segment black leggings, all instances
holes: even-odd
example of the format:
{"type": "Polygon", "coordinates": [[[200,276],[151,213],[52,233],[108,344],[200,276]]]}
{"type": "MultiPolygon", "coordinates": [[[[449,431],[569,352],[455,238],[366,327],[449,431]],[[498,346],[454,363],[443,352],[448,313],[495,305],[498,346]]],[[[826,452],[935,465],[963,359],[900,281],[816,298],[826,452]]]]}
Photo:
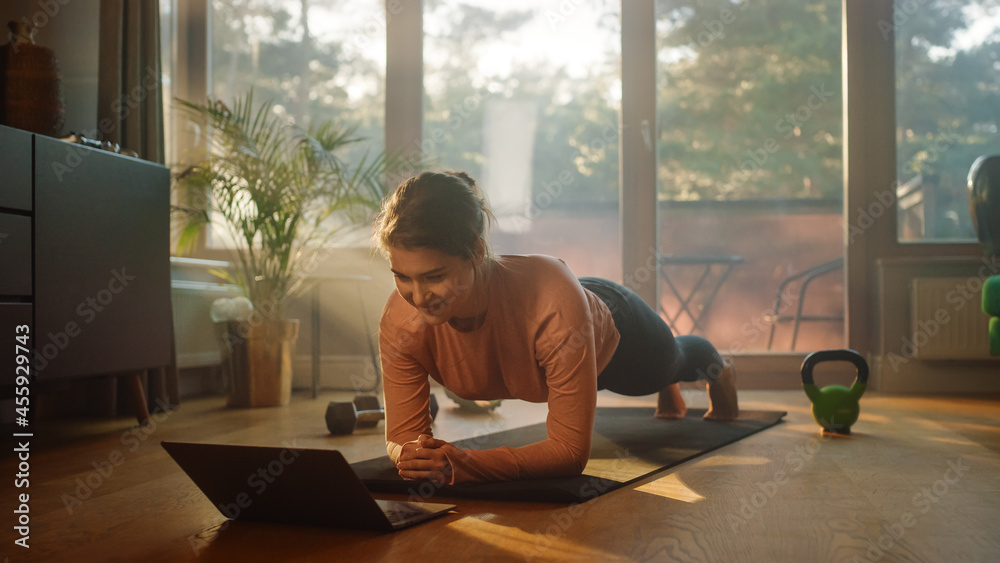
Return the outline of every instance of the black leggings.
{"type": "Polygon", "coordinates": [[[578,279],[583,287],[597,295],[609,308],[620,337],[620,342],[609,364],[598,376],[598,388],[610,390],[621,395],[638,396],[653,394],[675,382],[703,380],[714,381],[721,373],[724,363],[714,346],[704,338],[692,335],[675,337],[663,319],[633,292],[618,284],[602,278],[584,277],[578,279]]]}

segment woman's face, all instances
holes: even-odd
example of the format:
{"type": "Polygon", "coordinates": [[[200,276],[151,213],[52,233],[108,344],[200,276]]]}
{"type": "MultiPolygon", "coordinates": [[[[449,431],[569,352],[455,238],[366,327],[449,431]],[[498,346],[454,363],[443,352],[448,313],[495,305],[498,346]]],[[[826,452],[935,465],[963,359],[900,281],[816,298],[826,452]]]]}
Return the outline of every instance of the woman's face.
{"type": "Polygon", "coordinates": [[[394,274],[397,291],[408,303],[416,308],[429,325],[441,325],[453,319],[463,319],[478,316],[482,311],[475,310],[473,301],[476,263],[472,260],[460,258],[429,248],[421,248],[409,250],[394,246],[389,248],[390,267],[394,274]]]}

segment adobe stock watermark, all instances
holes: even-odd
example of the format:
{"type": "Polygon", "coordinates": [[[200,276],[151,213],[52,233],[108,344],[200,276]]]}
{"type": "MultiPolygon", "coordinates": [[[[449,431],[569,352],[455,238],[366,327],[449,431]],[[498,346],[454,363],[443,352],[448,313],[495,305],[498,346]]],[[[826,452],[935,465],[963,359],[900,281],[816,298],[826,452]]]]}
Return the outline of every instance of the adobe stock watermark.
{"type": "Polygon", "coordinates": [[[565,537],[572,526],[587,513],[590,506],[587,502],[607,492],[614,482],[623,482],[631,479],[636,471],[632,469],[637,459],[623,448],[615,452],[615,458],[611,465],[609,475],[602,477],[591,476],[578,490],[578,495],[582,500],[576,503],[572,503],[563,510],[553,511],[550,517],[550,524],[534,529],[532,545],[521,545],[520,552],[526,561],[531,561],[542,556],[555,545],[557,541],[565,537]]]}
{"type": "Polygon", "coordinates": [[[733,366],[733,360],[731,355],[720,356],[722,362],[711,362],[707,369],[699,368],[696,374],[698,382],[699,381],[715,382],[726,368],[733,366]]]}
{"type": "Polygon", "coordinates": [[[62,330],[50,332],[44,337],[40,337],[39,342],[36,346],[33,359],[35,374],[40,373],[46,369],[50,362],[71,345],[72,339],[80,335],[85,325],[92,323],[103,311],[110,307],[116,296],[124,292],[137,277],[129,274],[124,265],[121,269],[114,269],[110,272],[111,276],[105,287],[98,290],[92,295],[85,298],[74,309],[81,321],[71,320],[67,321],[62,330]]]}
{"type": "MultiPolygon", "coordinates": [[[[699,22],[704,29],[695,34],[694,40],[700,47],[704,47],[715,41],[725,37],[725,27],[736,22],[736,12],[725,6],[721,6],[717,18],[703,18],[699,22]]],[[[587,0],[560,0],[556,5],[545,10],[543,14],[549,26],[553,30],[573,16],[579,7],[585,4],[587,0]]],[[[738,11],[746,11],[749,2],[744,1],[738,4],[738,11]]]]}
{"type": "Polygon", "coordinates": [[[911,359],[915,357],[919,349],[929,343],[939,334],[943,327],[950,323],[953,319],[952,314],[960,311],[970,304],[975,307],[986,279],[1000,273],[1000,261],[995,257],[981,257],[982,264],[979,268],[976,276],[971,276],[958,284],[946,293],[945,302],[952,308],[942,307],[936,310],[932,319],[922,319],[917,322],[917,330],[908,338],[903,336],[900,348],[901,355],[894,352],[889,352],[886,357],[895,373],[911,359]]]}
{"type": "Polygon", "coordinates": [[[726,514],[726,521],[734,532],[760,514],[777,494],[780,488],[790,483],[793,477],[802,471],[821,449],[823,444],[830,441],[833,437],[824,433],[819,435],[814,435],[803,445],[796,446],[794,450],[786,455],[783,466],[775,470],[770,479],[757,483],[748,495],[741,495],[739,510],[726,514]]]}
{"type": "Polygon", "coordinates": [[[777,307],[765,309],[742,324],[739,333],[748,338],[747,342],[736,340],[732,341],[727,349],[730,354],[738,354],[743,352],[762,338],[765,331],[769,331],[778,318],[798,303],[798,293],[789,285],[782,289],[780,296],[777,300],[777,307]]]}
{"type": "MultiPolygon", "coordinates": [[[[366,362],[361,373],[352,372],[349,377],[353,391],[357,394],[369,392],[377,387],[379,375],[374,365],[366,362]]],[[[366,337],[370,337],[368,334],[366,337]]]]}
{"type": "MultiPolygon", "coordinates": [[[[219,532],[224,530],[251,506],[255,500],[265,493],[268,489],[283,473],[286,468],[297,460],[303,450],[294,440],[290,442],[284,441],[281,449],[273,460],[251,472],[246,478],[246,489],[238,493],[233,497],[232,502],[220,502],[215,507],[228,519],[218,527],[219,532]]],[[[209,542],[201,541],[198,534],[194,534],[188,537],[189,544],[196,557],[209,542]]],[[[208,528],[214,524],[210,521],[203,522],[203,528],[208,528]]]]}
{"type": "MultiPolygon", "coordinates": [[[[123,93],[111,102],[110,110],[122,120],[127,119],[132,110],[136,110],[161,83],[161,78],[153,67],[147,66],[143,77],[130,91],[123,93]]],[[[80,166],[86,157],[90,156],[98,149],[79,144],[68,143],[63,161],[54,161],[49,164],[58,182],[62,182],[65,176],[80,166]]],[[[90,139],[107,138],[117,128],[117,124],[110,118],[104,117],[99,121],[97,129],[82,132],[81,135],[90,139]]]]}
{"type": "MultiPolygon", "coordinates": [[[[238,322],[235,331],[227,331],[223,334],[222,339],[228,352],[233,352],[235,343],[242,344],[248,339],[253,329],[259,328],[269,321],[280,317],[290,292],[288,289],[274,288],[263,301],[256,303],[246,320],[238,322]]],[[[326,257],[332,252],[333,248],[331,244],[324,244],[309,255],[303,262],[302,268],[296,268],[297,273],[288,287],[299,286],[312,275],[326,257]]],[[[198,206],[207,205],[207,198],[199,196],[198,206]]],[[[233,240],[234,244],[238,244],[238,241],[233,240]]]]}
{"type": "MultiPolygon", "coordinates": [[[[825,90],[825,83],[818,87],[814,85],[809,88],[809,94],[804,103],[777,120],[774,125],[775,131],[782,134],[782,140],[786,140],[800,133],[801,127],[828,103],[838,92],[825,90]]],[[[753,175],[767,163],[771,155],[776,153],[780,148],[779,140],[773,137],[768,137],[758,148],[746,150],[747,158],[742,161],[739,166],[730,168],[730,175],[736,175],[735,181],[723,186],[728,191],[733,191],[745,185],[753,175]]]]}
{"type": "Polygon", "coordinates": [[[631,273],[623,276],[623,285],[629,289],[634,291],[650,281],[656,279],[659,266],[657,250],[652,247],[648,247],[646,252],[647,256],[646,260],[631,273]]]}
{"type": "MultiPolygon", "coordinates": [[[[488,442],[490,434],[506,429],[506,425],[502,419],[496,416],[491,416],[490,420],[478,428],[471,437],[465,440],[467,446],[457,452],[460,457],[467,450],[474,450],[488,442]]],[[[443,487],[447,485],[443,480],[435,479],[426,479],[419,481],[419,485],[407,488],[408,502],[419,502],[429,500],[443,487]]]]}
{"type": "MultiPolygon", "coordinates": [[[[540,190],[532,196],[526,204],[526,209],[523,215],[515,215],[505,216],[504,219],[511,221],[515,230],[519,232],[527,231],[531,221],[536,220],[560,198],[568,188],[575,184],[579,175],[567,168],[559,171],[555,179],[542,182],[540,190]]],[[[625,125],[616,123],[608,120],[600,133],[589,140],[584,146],[596,153],[605,151],[612,143],[616,143],[625,129],[625,125]]]]}
{"type": "MultiPolygon", "coordinates": [[[[121,449],[114,449],[106,457],[91,463],[93,470],[84,477],[75,479],[76,487],[72,493],[64,493],[61,498],[68,513],[72,515],[75,508],[80,507],[98,489],[111,478],[115,470],[126,461],[126,456],[121,449]]],[[[155,402],[160,409],[156,410],[150,414],[149,422],[144,426],[137,426],[123,432],[120,437],[120,443],[127,453],[133,453],[153,434],[158,430],[159,426],[167,420],[172,412],[168,404],[161,398],[157,398],[155,402]]]]}
{"type": "Polygon", "coordinates": [[[963,458],[959,457],[954,461],[947,461],[948,466],[941,478],[933,482],[930,487],[924,487],[912,497],[911,505],[916,513],[907,510],[903,511],[898,519],[890,524],[883,524],[884,531],[875,541],[869,538],[865,540],[869,547],[864,558],[858,555],[853,556],[852,563],[871,563],[879,561],[905,537],[907,530],[915,526],[919,515],[925,515],[970,471],[971,467],[963,463],[963,458]]]}
{"type": "MultiPolygon", "coordinates": [[[[898,197],[899,184],[897,180],[887,189],[875,193],[867,206],[858,205],[855,220],[848,225],[848,244],[853,243],[857,237],[864,235],[876,222],[888,212],[893,210],[898,197]]],[[[925,162],[936,162],[940,156],[960,141],[962,137],[954,132],[938,133],[929,147],[929,155],[925,162]]]]}
{"type": "MultiPolygon", "coordinates": [[[[530,220],[536,219],[559,198],[563,195],[565,189],[575,183],[577,174],[571,173],[569,169],[563,169],[557,175],[555,181],[543,182],[541,191],[533,196],[525,216],[530,220]]],[[[607,119],[599,135],[594,136],[584,145],[591,151],[597,153],[605,151],[612,144],[618,142],[626,126],[607,119]]]]}
{"type": "Polygon", "coordinates": [[[402,160],[399,171],[408,176],[415,175],[416,171],[422,168],[425,155],[436,154],[437,147],[447,141],[449,133],[457,131],[481,106],[488,90],[488,85],[483,79],[477,79],[472,82],[473,93],[454,103],[448,109],[448,116],[444,123],[435,125],[427,132],[422,140],[415,139],[413,143],[414,147],[402,160]]]}
{"type": "MultiPolygon", "coordinates": [[[[379,339],[380,347],[380,353],[384,356],[398,356],[403,354],[418,342],[416,341],[430,326],[419,318],[414,318],[410,325],[411,330],[400,331],[393,340],[389,339],[385,333],[380,333],[379,339]]],[[[473,286],[450,280],[445,285],[446,290],[440,300],[438,307],[442,308],[456,299],[473,286]]]]}
{"type": "MultiPolygon", "coordinates": [[[[351,33],[348,39],[341,44],[346,56],[353,57],[372,46],[378,35],[383,35],[387,33],[387,26],[392,17],[398,16],[405,9],[402,0],[386,0],[384,10],[380,9],[372,11],[369,17],[351,33]]],[[[354,9],[361,9],[360,5],[354,9]]],[[[380,39],[384,43],[385,39],[380,39]]]]}
{"type": "MultiPolygon", "coordinates": [[[[715,41],[725,38],[725,27],[737,22],[737,13],[728,7],[724,6],[719,8],[718,18],[706,20],[704,19],[700,22],[705,29],[696,34],[695,39],[698,45],[703,48],[715,41]]],[[[746,0],[738,4],[739,11],[745,11],[749,4],[746,0]]]]}
{"type": "Polygon", "coordinates": [[[896,29],[905,25],[907,21],[925,5],[927,4],[928,0],[902,0],[893,2],[893,13],[891,22],[880,18],[877,24],[884,40],[889,40],[890,36],[894,34],[896,29]]]}
{"type": "Polygon", "coordinates": [[[580,6],[586,3],[586,0],[560,0],[555,8],[545,10],[544,15],[549,25],[552,30],[556,29],[559,24],[565,22],[568,18],[572,17],[580,6]]]}
{"type": "MultiPolygon", "coordinates": [[[[23,25],[33,27],[33,31],[41,29],[47,26],[53,18],[57,16],[61,10],[62,6],[69,4],[72,0],[39,0],[36,2],[37,10],[29,17],[22,17],[20,21],[23,25]]],[[[15,39],[15,34],[11,30],[8,34],[9,43],[14,53],[18,53],[19,49],[18,43],[15,39]]]]}

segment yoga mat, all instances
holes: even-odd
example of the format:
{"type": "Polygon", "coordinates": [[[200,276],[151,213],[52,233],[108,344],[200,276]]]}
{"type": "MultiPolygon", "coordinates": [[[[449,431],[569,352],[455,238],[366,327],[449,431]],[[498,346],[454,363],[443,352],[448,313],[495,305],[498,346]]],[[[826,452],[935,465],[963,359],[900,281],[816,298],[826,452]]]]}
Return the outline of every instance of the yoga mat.
{"type": "MultiPolygon", "coordinates": [[[[440,486],[426,481],[409,481],[401,479],[391,461],[385,456],[352,464],[353,468],[371,492],[406,494],[417,500],[439,497],[457,497],[493,500],[574,503],[586,501],[640,479],[650,474],[678,464],[736,441],[778,423],[786,413],[774,411],[742,411],[738,420],[730,422],[702,421],[703,409],[689,409],[685,420],[662,420],[653,418],[653,407],[629,407],[625,408],[597,408],[591,457],[582,475],[573,477],[440,486]]],[[[487,449],[502,446],[518,447],[545,439],[547,435],[544,422],[452,443],[458,448],[487,449]]]]}

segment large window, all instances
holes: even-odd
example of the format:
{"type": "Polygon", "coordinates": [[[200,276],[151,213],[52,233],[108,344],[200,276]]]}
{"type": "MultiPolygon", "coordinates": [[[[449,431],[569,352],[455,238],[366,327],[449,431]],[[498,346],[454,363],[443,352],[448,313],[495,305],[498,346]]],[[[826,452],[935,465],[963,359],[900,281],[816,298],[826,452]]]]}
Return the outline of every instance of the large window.
{"type": "Polygon", "coordinates": [[[352,0],[348,2],[329,2],[317,0],[213,0],[211,70],[212,96],[224,100],[243,95],[252,88],[256,99],[274,102],[276,112],[285,115],[294,123],[306,127],[312,122],[334,119],[357,124],[359,134],[373,141],[373,146],[382,147],[384,119],[385,26],[384,4],[378,0],[352,0]]]}
{"type": "MultiPolygon", "coordinates": [[[[210,69],[211,96],[225,102],[244,96],[252,90],[255,104],[272,103],[274,111],[296,126],[306,130],[313,124],[331,121],[356,128],[354,135],[367,141],[355,144],[338,155],[355,165],[368,153],[376,153],[384,149],[386,15],[384,2],[377,0],[356,0],[333,2],[317,0],[212,0],[210,69]]],[[[233,238],[217,225],[206,240],[209,247],[218,248],[232,244],[233,238]]],[[[366,232],[343,233],[337,241],[341,244],[363,244],[367,239],[366,232]]]]}
{"type": "Polygon", "coordinates": [[[491,239],[497,253],[540,253],[560,257],[579,275],[592,275],[618,279],[622,276],[618,220],[618,116],[620,95],[618,3],[610,0],[547,6],[525,0],[506,2],[445,0],[424,3],[424,154],[436,168],[466,171],[484,188],[499,222],[491,239]]]}
{"type": "Polygon", "coordinates": [[[786,351],[841,347],[844,341],[842,108],[841,67],[841,0],[772,0],[767,2],[720,0],[661,0],[657,2],[657,155],[659,215],[660,308],[676,332],[702,334],[722,349],[786,351]]]}
{"type": "MultiPolygon", "coordinates": [[[[893,237],[904,242],[959,242],[947,251],[974,254],[964,181],[974,157],[997,151],[1000,56],[996,2],[951,0],[897,1],[893,10],[885,3],[846,3],[841,0],[657,0],[653,3],[613,1],[543,3],[472,0],[422,0],[423,20],[424,89],[409,87],[422,100],[424,153],[433,168],[467,170],[486,191],[500,221],[491,241],[500,253],[537,252],[560,256],[579,274],[624,280],[621,248],[647,248],[659,261],[661,312],[679,333],[698,333],[730,351],[800,351],[844,345],[845,208],[855,210],[898,206],[898,234],[889,221],[876,222],[863,244],[850,245],[851,326],[874,325],[876,313],[857,304],[869,302],[876,260],[897,255],[918,258],[940,253],[940,245],[896,245],[893,237]],[[622,106],[620,10],[627,14],[650,12],[656,39],[642,39],[637,60],[655,51],[656,128],[652,128],[652,101],[643,88],[625,88],[626,108],[645,107],[624,136],[617,126],[622,106]],[[853,138],[888,146],[892,115],[881,94],[895,78],[897,173],[886,158],[857,158],[845,179],[844,147],[844,95],[876,98],[851,105],[853,138]],[[619,171],[627,178],[650,176],[655,155],[656,194],[634,204],[637,185],[619,186],[619,171]],[[630,195],[625,215],[636,219],[643,240],[620,239],[619,189],[630,195]],[[860,49],[864,57],[847,71],[858,80],[842,84],[841,60],[860,49]],[[641,163],[626,171],[619,167],[619,138],[631,163],[641,163]],[[628,136],[640,128],[644,145],[628,136]],[[872,30],[877,26],[887,40],[880,42],[872,30]],[[887,71],[895,51],[895,77],[887,71]]],[[[374,150],[383,147],[386,3],[380,0],[210,0],[215,16],[210,34],[212,94],[225,99],[254,86],[257,97],[274,99],[278,111],[300,124],[333,115],[355,122],[374,150]]],[[[851,330],[852,346],[874,346],[866,330],[851,330]]],[[[421,35],[402,33],[397,49],[415,49],[421,35]]],[[[636,257],[624,255],[632,270],[636,257]]]]}
{"type": "Polygon", "coordinates": [[[1000,10],[995,2],[978,1],[930,0],[926,2],[897,2],[891,21],[879,22],[885,38],[895,34],[896,72],[896,108],[897,176],[900,184],[895,194],[887,193],[884,201],[891,202],[894,195],[898,198],[898,237],[901,242],[971,241],[976,238],[968,209],[967,178],[970,167],[978,156],[997,153],[1000,148],[998,129],[1000,118],[1000,10]]]}

